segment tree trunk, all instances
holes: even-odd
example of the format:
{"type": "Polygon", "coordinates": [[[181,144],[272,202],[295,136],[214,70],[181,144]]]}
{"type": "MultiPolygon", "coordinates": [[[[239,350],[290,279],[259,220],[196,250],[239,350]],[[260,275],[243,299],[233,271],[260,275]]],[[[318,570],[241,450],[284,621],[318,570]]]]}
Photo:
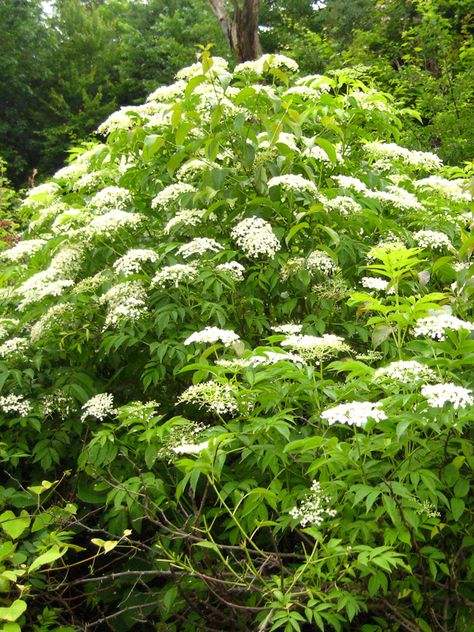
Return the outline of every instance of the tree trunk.
{"type": "Polygon", "coordinates": [[[209,0],[210,6],[224,33],[229,43],[230,48],[234,51],[239,62],[257,59],[261,54],[261,50],[258,32],[258,21],[260,0],[243,0],[243,7],[240,6],[238,0],[232,0],[234,10],[232,16],[229,15],[225,5],[225,0],[209,0]]]}

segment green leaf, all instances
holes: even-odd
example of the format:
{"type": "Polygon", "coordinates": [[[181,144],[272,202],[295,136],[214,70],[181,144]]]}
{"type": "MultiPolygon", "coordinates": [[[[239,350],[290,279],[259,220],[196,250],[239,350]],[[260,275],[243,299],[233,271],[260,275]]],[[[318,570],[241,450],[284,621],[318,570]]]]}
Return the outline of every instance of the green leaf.
{"type": "Polygon", "coordinates": [[[23,510],[18,518],[12,511],[8,510],[0,515],[0,526],[7,535],[14,540],[20,537],[23,532],[29,527],[31,520],[29,513],[23,510]]]}
{"type": "Polygon", "coordinates": [[[64,555],[67,550],[67,547],[63,547],[60,549],[58,545],[54,545],[50,550],[44,553],[35,559],[30,566],[28,570],[30,573],[38,568],[47,564],[50,564],[58,559],[64,555]]]}
{"type": "Polygon", "coordinates": [[[0,607],[0,621],[4,621],[13,622],[17,620],[26,610],[27,606],[26,602],[20,599],[16,599],[9,607],[0,607]]]}
{"type": "Polygon", "coordinates": [[[451,501],[451,510],[453,515],[453,519],[457,522],[460,519],[464,512],[465,508],[465,504],[463,500],[459,498],[452,498],[451,501]]]}
{"type": "Polygon", "coordinates": [[[320,146],[326,153],[333,164],[337,164],[338,160],[336,150],[333,144],[324,138],[315,138],[314,140],[316,144],[320,146]]]}

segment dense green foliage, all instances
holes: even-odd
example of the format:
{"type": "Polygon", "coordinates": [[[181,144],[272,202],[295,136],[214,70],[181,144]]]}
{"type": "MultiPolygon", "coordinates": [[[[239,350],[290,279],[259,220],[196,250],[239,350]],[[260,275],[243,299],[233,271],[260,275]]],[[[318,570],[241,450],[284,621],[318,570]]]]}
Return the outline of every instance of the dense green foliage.
{"type": "Polygon", "coordinates": [[[46,183],[31,190],[22,207],[32,218],[22,242],[2,254],[0,368],[2,441],[0,452],[6,476],[1,487],[0,616],[5,632],[93,630],[254,630],[467,631],[474,601],[472,473],[473,361],[472,202],[466,170],[444,166],[436,154],[410,151],[396,144],[412,114],[394,107],[390,97],[365,86],[352,70],[299,78],[293,60],[273,55],[228,72],[225,60],[204,55],[202,62],[180,72],[174,85],[156,90],[145,105],[119,110],[100,127],[105,143],[76,148],[71,162],[46,183]]]}

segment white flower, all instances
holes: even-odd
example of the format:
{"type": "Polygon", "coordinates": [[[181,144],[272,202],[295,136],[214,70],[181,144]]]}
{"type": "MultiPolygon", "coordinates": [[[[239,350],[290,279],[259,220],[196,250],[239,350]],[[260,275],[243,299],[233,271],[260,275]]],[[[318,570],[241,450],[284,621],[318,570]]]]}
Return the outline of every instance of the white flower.
{"type": "Polygon", "coordinates": [[[185,209],[177,212],[175,216],[168,221],[163,230],[164,234],[168,234],[178,227],[182,229],[183,226],[190,227],[198,225],[202,222],[204,214],[204,210],[192,209],[185,209]]]}
{"type": "Polygon", "coordinates": [[[9,394],[11,395],[1,396],[0,399],[0,407],[6,414],[13,413],[17,413],[21,417],[26,417],[31,410],[32,406],[30,402],[21,395],[9,394]]]}
{"type": "Polygon", "coordinates": [[[174,184],[170,184],[157,194],[150,204],[153,209],[161,208],[165,208],[169,205],[179,200],[181,196],[187,193],[196,193],[197,189],[193,186],[189,184],[180,182],[174,184]]]}
{"type": "Polygon", "coordinates": [[[197,454],[201,452],[209,447],[209,440],[196,444],[181,444],[170,449],[177,454],[197,454]]]}
{"type": "Polygon", "coordinates": [[[240,281],[244,279],[244,274],[245,270],[244,266],[236,261],[231,261],[226,263],[220,264],[216,266],[216,270],[224,273],[231,277],[235,281],[240,281]]]}
{"type": "Polygon", "coordinates": [[[466,183],[462,180],[451,180],[435,175],[433,175],[418,181],[414,183],[416,188],[427,189],[438,193],[447,199],[456,202],[468,202],[473,198],[465,188],[466,183]]]}
{"type": "Polygon", "coordinates": [[[389,281],[378,277],[364,277],[361,279],[361,283],[365,288],[372,289],[379,291],[386,291],[389,284],[389,281]]]}
{"type": "Polygon", "coordinates": [[[318,190],[315,184],[311,181],[297,174],[286,174],[281,176],[275,176],[268,181],[268,188],[271,188],[279,186],[284,190],[299,193],[306,192],[314,195],[318,195],[318,190]]]}
{"type": "Polygon", "coordinates": [[[409,361],[394,361],[384,367],[378,368],[373,375],[374,382],[380,382],[393,381],[400,382],[407,384],[423,381],[432,381],[436,379],[436,373],[428,367],[416,361],[413,360],[409,361]]]}
{"type": "Polygon", "coordinates": [[[336,180],[340,187],[347,189],[352,189],[358,192],[365,193],[369,190],[366,184],[356,177],[340,175],[333,178],[336,180]]]}
{"type": "Polygon", "coordinates": [[[17,327],[19,323],[18,319],[4,318],[0,318],[0,340],[10,335],[11,329],[17,327]]]}
{"type": "Polygon", "coordinates": [[[7,340],[3,342],[0,346],[0,358],[7,358],[22,355],[29,347],[29,341],[25,338],[18,337],[14,337],[7,340]]]}
{"type": "Polygon", "coordinates": [[[204,407],[213,412],[220,415],[225,414],[236,414],[238,411],[238,404],[230,384],[212,381],[199,383],[191,386],[182,393],[178,400],[179,403],[192,403],[196,404],[200,407],[204,407]]]}
{"type": "Polygon", "coordinates": [[[207,171],[211,169],[219,167],[219,165],[215,163],[206,161],[202,159],[192,159],[182,165],[178,170],[176,174],[177,179],[181,181],[194,178],[195,176],[200,175],[203,171],[207,171]]]}
{"type": "Polygon", "coordinates": [[[16,294],[22,297],[23,300],[17,305],[21,311],[29,304],[39,301],[48,296],[59,296],[63,293],[65,289],[74,285],[74,281],[70,279],[55,279],[55,273],[48,269],[34,275],[28,279],[16,290],[16,294]]]}
{"type": "Polygon", "coordinates": [[[261,366],[270,366],[282,361],[289,362],[299,365],[306,366],[306,361],[299,355],[292,353],[268,351],[264,351],[262,355],[252,355],[247,358],[248,366],[255,368],[261,366]]]}
{"type": "Polygon", "coordinates": [[[370,418],[377,422],[388,418],[385,413],[381,408],[382,404],[380,402],[374,403],[366,401],[351,401],[353,402],[344,403],[326,410],[321,413],[322,419],[326,420],[330,425],[338,423],[360,427],[364,427],[370,418]]]}
{"type": "Polygon", "coordinates": [[[107,177],[109,172],[106,169],[98,171],[94,171],[81,175],[78,180],[74,183],[73,188],[74,191],[82,191],[84,192],[91,191],[101,185],[107,177]]]}
{"type": "Polygon", "coordinates": [[[223,249],[223,246],[213,239],[207,238],[196,238],[191,241],[179,247],[175,254],[182,256],[185,259],[195,256],[201,256],[207,253],[213,253],[218,252],[223,249]]]}
{"type": "Polygon", "coordinates": [[[415,195],[400,187],[389,185],[385,191],[374,191],[367,189],[364,192],[365,196],[368,197],[379,200],[381,202],[386,202],[401,210],[407,211],[412,210],[423,210],[424,206],[419,201],[415,195]]]}
{"type": "Polygon", "coordinates": [[[182,80],[179,80],[174,83],[170,85],[160,86],[153,92],[148,96],[147,101],[152,101],[173,102],[183,96],[184,96],[185,90],[187,86],[186,82],[182,80]]]}
{"type": "Polygon", "coordinates": [[[107,314],[104,325],[104,329],[110,327],[116,327],[123,323],[123,321],[137,320],[144,316],[147,310],[146,301],[146,293],[140,282],[136,281],[127,281],[111,287],[98,301],[102,304],[107,304],[107,314]]]}
{"type": "Polygon", "coordinates": [[[446,332],[448,330],[461,330],[474,331],[474,323],[464,321],[443,310],[436,310],[435,312],[428,316],[418,320],[414,329],[414,335],[418,337],[421,336],[428,336],[436,340],[442,341],[445,340],[446,332]]]}
{"type": "Polygon", "coordinates": [[[362,206],[358,202],[352,198],[348,196],[338,196],[332,199],[325,200],[325,208],[330,211],[338,212],[344,216],[349,216],[358,213],[362,210],[362,206]]]}
{"type": "Polygon", "coordinates": [[[231,231],[232,237],[247,256],[251,258],[256,258],[262,255],[272,257],[280,250],[281,246],[279,241],[273,232],[271,225],[260,217],[253,216],[240,221],[231,231]]]}
{"type": "Polygon", "coordinates": [[[201,62],[197,62],[187,67],[183,68],[177,72],[176,77],[179,80],[188,80],[199,75],[205,75],[212,79],[222,77],[226,78],[230,75],[227,71],[228,67],[228,63],[225,59],[218,57],[212,57],[210,61],[212,65],[204,70],[203,66],[201,62]]]}
{"type": "Polygon", "coordinates": [[[323,251],[319,250],[311,251],[306,260],[306,267],[313,275],[315,272],[319,272],[327,276],[333,275],[338,271],[338,267],[331,257],[323,251]]]}
{"type": "Polygon", "coordinates": [[[425,230],[421,230],[413,234],[413,236],[416,242],[420,247],[427,248],[431,248],[437,250],[441,250],[445,249],[453,251],[453,246],[448,236],[444,233],[439,231],[425,230]]]}
{"type": "Polygon", "coordinates": [[[113,395],[108,393],[103,393],[94,396],[83,405],[81,409],[83,412],[80,419],[83,421],[89,416],[95,417],[97,420],[103,421],[107,417],[116,413],[113,403],[113,395]]]}
{"type": "Polygon", "coordinates": [[[299,324],[292,323],[288,324],[284,324],[272,327],[271,330],[277,333],[290,334],[297,334],[301,333],[303,325],[299,324]]]}
{"type": "Polygon", "coordinates": [[[296,520],[298,520],[303,528],[310,524],[318,526],[322,524],[326,516],[333,517],[337,514],[336,510],[328,508],[330,500],[328,496],[322,493],[320,482],[314,480],[309,491],[299,507],[296,506],[289,511],[290,516],[296,520]]]}
{"type": "Polygon", "coordinates": [[[184,345],[188,345],[194,343],[211,343],[222,342],[226,347],[240,341],[239,337],[233,330],[226,330],[215,327],[207,327],[203,330],[192,333],[184,342],[184,345]]]}
{"type": "Polygon", "coordinates": [[[36,343],[42,338],[57,324],[62,322],[64,315],[73,311],[72,305],[66,304],[57,304],[49,308],[34,324],[31,329],[30,336],[31,343],[36,343]]]}
{"type": "Polygon", "coordinates": [[[103,237],[112,237],[121,230],[126,228],[130,229],[135,227],[143,221],[143,216],[139,214],[118,210],[113,210],[93,219],[85,230],[84,236],[103,237]]]}
{"type": "Polygon", "coordinates": [[[97,130],[99,134],[106,135],[114,131],[121,130],[127,130],[138,124],[137,119],[133,114],[141,114],[140,106],[124,106],[112,113],[104,122],[100,124],[97,130]]]}
{"type": "Polygon", "coordinates": [[[124,255],[115,261],[113,265],[115,272],[126,276],[140,272],[143,263],[148,262],[156,262],[159,258],[158,254],[154,251],[150,249],[131,249],[124,255]]]}
{"type": "Polygon", "coordinates": [[[350,351],[350,347],[345,343],[344,339],[338,336],[330,334],[325,334],[321,337],[311,335],[295,334],[289,336],[281,342],[281,346],[286,346],[294,349],[306,360],[316,360],[321,361],[329,357],[337,355],[338,353],[350,351]]]}
{"type": "Polygon", "coordinates": [[[28,240],[20,241],[12,247],[0,253],[0,258],[16,263],[28,258],[32,256],[42,249],[46,242],[44,239],[32,239],[28,240]]]}
{"type": "Polygon", "coordinates": [[[292,59],[283,55],[275,54],[265,54],[253,61],[247,61],[236,65],[234,69],[234,74],[239,75],[248,75],[248,74],[260,76],[274,68],[283,68],[294,73],[298,71],[298,64],[292,59]]]}
{"type": "Polygon", "coordinates": [[[160,271],[158,271],[152,280],[151,285],[163,288],[170,284],[176,287],[182,282],[189,282],[194,280],[198,274],[198,270],[195,265],[187,264],[177,264],[163,267],[160,271]]]}
{"type": "Polygon", "coordinates": [[[440,383],[438,384],[431,384],[423,385],[421,389],[421,393],[427,400],[429,406],[436,408],[440,408],[447,404],[452,404],[454,409],[465,408],[474,404],[474,398],[471,390],[452,383],[440,383]]]}
{"type": "Polygon", "coordinates": [[[123,210],[130,204],[132,199],[131,196],[130,191],[124,188],[116,186],[108,186],[96,193],[90,201],[90,205],[100,211],[119,210],[123,210]]]}
{"type": "Polygon", "coordinates": [[[430,152],[417,151],[408,149],[400,146],[395,143],[367,142],[364,146],[364,150],[372,157],[376,159],[387,159],[401,162],[414,167],[429,170],[438,169],[443,165],[442,161],[437,155],[430,152]]]}

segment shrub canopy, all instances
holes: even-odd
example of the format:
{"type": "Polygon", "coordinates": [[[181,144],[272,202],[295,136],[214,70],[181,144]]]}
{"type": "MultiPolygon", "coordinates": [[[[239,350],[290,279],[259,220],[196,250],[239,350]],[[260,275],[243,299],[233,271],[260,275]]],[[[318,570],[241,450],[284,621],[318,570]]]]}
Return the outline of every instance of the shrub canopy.
{"type": "Polygon", "coordinates": [[[203,54],[201,61],[179,72],[175,84],[155,90],[144,105],[121,108],[99,127],[105,142],[74,149],[71,161],[52,180],[31,190],[22,206],[32,219],[22,241],[2,253],[0,353],[2,460],[11,480],[1,487],[4,569],[10,621],[31,625],[50,611],[51,620],[98,629],[128,630],[145,620],[159,630],[374,630],[402,629],[462,629],[472,603],[472,507],[468,493],[473,460],[469,434],[473,415],[472,370],[473,357],[471,197],[463,170],[445,167],[435,154],[408,150],[395,143],[409,111],[396,111],[389,95],[373,91],[348,70],[299,78],[295,61],[275,54],[228,69],[226,61],[203,54]],[[19,599],[16,584],[29,586],[19,599]]]}

